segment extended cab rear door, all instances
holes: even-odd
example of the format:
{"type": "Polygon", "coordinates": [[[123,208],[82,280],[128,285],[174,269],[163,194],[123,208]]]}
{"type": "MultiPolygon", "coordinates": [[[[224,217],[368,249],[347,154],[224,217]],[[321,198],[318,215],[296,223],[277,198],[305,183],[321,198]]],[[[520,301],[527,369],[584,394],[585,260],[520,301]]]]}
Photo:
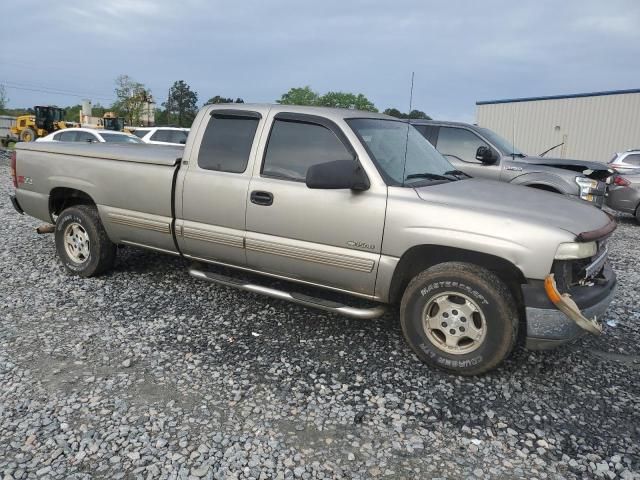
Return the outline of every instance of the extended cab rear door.
{"type": "Polygon", "coordinates": [[[246,246],[248,266],[257,270],[365,295],[373,295],[380,256],[387,195],[387,187],[373,181],[369,190],[356,192],[348,189],[330,190],[309,189],[305,184],[306,172],[309,166],[330,161],[352,159],[356,153],[341,127],[332,121],[319,116],[281,111],[274,107],[266,125],[256,163],[248,194],[246,246]]]}
{"type": "Polygon", "coordinates": [[[176,236],[181,250],[186,257],[242,266],[246,264],[244,245],[247,195],[256,149],[268,107],[253,108],[245,110],[214,108],[201,120],[195,137],[188,142],[180,176],[177,181],[183,186],[176,190],[177,219],[176,224],[176,236]]]}

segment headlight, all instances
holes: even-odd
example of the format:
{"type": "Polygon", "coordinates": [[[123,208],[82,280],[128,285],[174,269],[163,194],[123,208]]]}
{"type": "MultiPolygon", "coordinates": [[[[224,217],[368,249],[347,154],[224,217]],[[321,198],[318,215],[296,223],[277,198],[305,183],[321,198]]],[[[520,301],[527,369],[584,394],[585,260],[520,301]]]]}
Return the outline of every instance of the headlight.
{"type": "Polygon", "coordinates": [[[594,240],[593,242],[574,242],[562,243],[559,245],[555,255],[555,260],[570,260],[588,258],[593,257],[597,252],[597,244],[594,240]]]}
{"type": "Polygon", "coordinates": [[[593,200],[593,196],[591,194],[591,189],[596,190],[598,186],[598,181],[581,176],[574,177],[576,182],[580,188],[580,198],[584,200],[591,201],[593,200]]]}

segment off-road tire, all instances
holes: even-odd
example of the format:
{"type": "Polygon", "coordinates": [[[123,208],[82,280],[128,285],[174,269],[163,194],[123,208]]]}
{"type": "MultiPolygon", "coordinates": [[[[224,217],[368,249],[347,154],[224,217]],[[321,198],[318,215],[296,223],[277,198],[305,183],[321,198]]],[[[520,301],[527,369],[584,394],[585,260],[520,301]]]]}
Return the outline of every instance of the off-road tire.
{"type": "Polygon", "coordinates": [[[99,217],[97,209],[93,206],[85,205],[78,205],[66,209],[56,218],[55,236],[56,250],[66,270],[72,274],[87,277],[96,276],[108,270],[113,266],[116,256],[116,245],[110,241],[99,217]],[[65,232],[71,224],[76,224],[81,226],[89,237],[89,255],[80,263],[74,261],[65,248],[65,232]]]}
{"type": "Polygon", "coordinates": [[[24,142],[32,142],[36,140],[37,136],[36,137],[36,132],[31,128],[27,127],[20,132],[20,140],[24,142]]]}
{"type": "Polygon", "coordinates": [[[515,300],[505,283],[493,273],[484,268],[472,264],[459,262],[447,262],[430,268],[420,273],[410,281],[403,295],[400,308],[400,321],[405,338],[418,357],[427,364],[461,375],[475,375],[484,373],[497,367],[510,353],[516,341],[518,330],[519,318],[515,300]],[[473,352],[459,354],[447,352],[430,340],[423,326],[424,311],[429,302],[447,292],[460,293],[474,301],[484,317],[486,327],[484,337],[473,352]]]}

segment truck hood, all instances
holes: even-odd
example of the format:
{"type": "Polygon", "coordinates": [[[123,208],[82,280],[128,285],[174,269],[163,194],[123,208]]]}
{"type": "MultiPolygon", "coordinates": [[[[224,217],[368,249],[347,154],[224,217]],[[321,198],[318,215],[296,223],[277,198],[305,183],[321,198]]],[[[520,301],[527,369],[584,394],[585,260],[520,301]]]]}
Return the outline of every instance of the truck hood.
{"type": "Polygon", "coordinates": [[[567,159],[541,157],[539,156],[527,156],[525,157],[517,157],[512,161],[515,163],[525,163],[531,165],[538,165],[569,170],[584,174],[589,177],[594,179],[603,180],[613,173],[606,164],[602,163],[588,161],[567,159]]]}
{"type": "Polygon", "coordinates": [[[583,233],[598,230],[608,225],[611,221],[607,215],[598,209],[581,201],[565,197],[559,194],[495,181],[474,178],[421,187],[415,189],[420,199],[433,204],[441,204],[467,211],[475,210],[483,214],[493,214],[521,222],[529,222],[548,227],[550,226],[567,231],[577,236],[583,233]]]}

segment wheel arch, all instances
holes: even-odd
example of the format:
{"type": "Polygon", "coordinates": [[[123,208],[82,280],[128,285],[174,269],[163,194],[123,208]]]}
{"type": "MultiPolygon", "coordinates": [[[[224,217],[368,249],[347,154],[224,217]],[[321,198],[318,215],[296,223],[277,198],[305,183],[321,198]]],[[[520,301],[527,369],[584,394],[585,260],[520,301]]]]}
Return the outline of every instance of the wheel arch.
{"type": "Polygon", "coordinates": [[[57,216],[66,208],[77,205],[85,205],[96,206],[97,204],[90,195],[83,191],[78,189],[67,187],[57,187],[52,189],[49,195],[49,213],[52,219],[53,219],[57,216]]]}
{"type": "Polygon", "coordinates": [[[578,193],[577,184],[572,183],[560,175],[538,172],[531,173],[526,173],[514,178],[510,182],[510,184],[534,188],[555,193],[566,194],[574,194],[578,193]]]}
{"type": "Polygon", "coordinates": [[[554,193],[558,193],[560,194],[562,193],[557,187],[545,184],[539,183],[533,183],[529,184],[523,185],[524,186],[554,193]]]}
{"type": "Polygon", "coordinates": [[[526,283],[526,279],[522,271],[509,260],[490,254],[452,247],[437,245],[418,245],[412,247],[403,254],[394,270],[389,291],[389,303],[396,304],[401,300],[403,293],[411,279],[422,271],[439,264],[453,261],[474,264],[482,267],[496,274],[510,289],[516,301],[519,305],[522,295],[520,285],[526,283]]]}

